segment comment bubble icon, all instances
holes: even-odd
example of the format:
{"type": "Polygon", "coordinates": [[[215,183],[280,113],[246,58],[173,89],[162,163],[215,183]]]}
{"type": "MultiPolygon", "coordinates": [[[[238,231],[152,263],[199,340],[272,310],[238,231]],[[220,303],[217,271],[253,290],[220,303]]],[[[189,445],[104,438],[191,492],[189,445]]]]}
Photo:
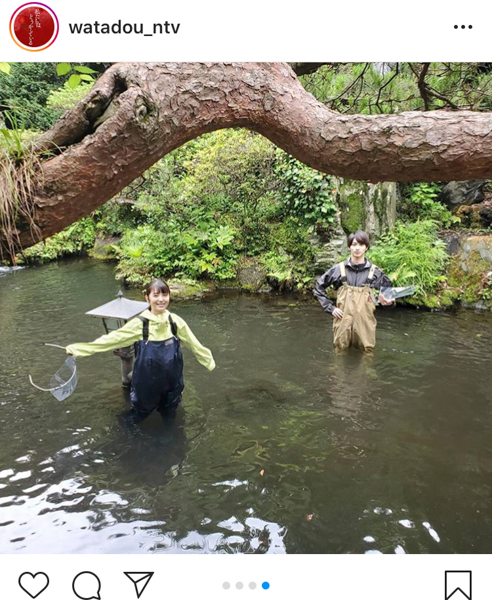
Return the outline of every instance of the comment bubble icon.
{"type": "Polygon", "coordinates": [[[72,586],[75,595],[82,600],[101,600],[100,592],[101,588],[101,582],[97,575],[92,572],[85,571],[80,573],[74,578],[72,586]]]}

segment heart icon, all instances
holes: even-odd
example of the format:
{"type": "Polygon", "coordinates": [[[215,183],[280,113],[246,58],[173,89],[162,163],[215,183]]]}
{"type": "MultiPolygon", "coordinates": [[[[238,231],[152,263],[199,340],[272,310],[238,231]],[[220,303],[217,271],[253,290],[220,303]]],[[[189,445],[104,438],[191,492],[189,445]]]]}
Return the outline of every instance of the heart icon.
{"type": "Polygon", "coordinates": [[[34,575],[30,572],[26,572],[21,574],[19,578],[19,586],[33,599],[40,595],[49,585],[49,579],[47,575],[43,572],[39,572],[34,575]]]}

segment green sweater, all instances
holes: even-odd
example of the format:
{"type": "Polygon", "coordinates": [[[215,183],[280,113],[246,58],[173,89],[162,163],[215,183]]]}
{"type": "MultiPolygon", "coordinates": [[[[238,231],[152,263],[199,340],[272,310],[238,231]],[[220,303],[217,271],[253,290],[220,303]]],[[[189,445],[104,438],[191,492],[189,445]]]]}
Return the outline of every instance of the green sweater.
{"type": "MultiPolygon", "coordinates": [[[[177,327],[177,334],[181,342],[192,351],[199,363],[211,371],[216,367],[211,351],[200,343],[184,320],[177,315],[166,310],[162,315],[155,315],[146,309],[141,315],[149,320],[149,341],[163,341],[172,338],[171,327],[169,323],[169,314],[177,327]]],[[[138,318],[134,318],[119,329],[102,336],[90,343],[80,343],[72,344],[66,347],[67,353],[77,357],[89,356],[99,352],[105,352],[129,346],[143,338],[143,322],[138,318]]]]}

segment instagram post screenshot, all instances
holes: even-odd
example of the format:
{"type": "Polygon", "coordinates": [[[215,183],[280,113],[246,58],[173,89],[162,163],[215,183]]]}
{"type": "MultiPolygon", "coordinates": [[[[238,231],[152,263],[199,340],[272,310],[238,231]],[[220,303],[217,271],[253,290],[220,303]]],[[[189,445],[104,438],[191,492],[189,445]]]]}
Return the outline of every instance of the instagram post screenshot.
{"type": "Polygon", "coordinates": [[[279,2],[95,3],[4,1],[0,9],[0,548],[2,559],[2,597],[11,600],[155,600],[178,594],[184,597],[328,598],[485,600],[491,589],[488,564],[492,550],[492,60],[486,23],[491,11],[480,4],[439,6],[353,3],[339,7],[311,0],[291,6],[279,2]]]}

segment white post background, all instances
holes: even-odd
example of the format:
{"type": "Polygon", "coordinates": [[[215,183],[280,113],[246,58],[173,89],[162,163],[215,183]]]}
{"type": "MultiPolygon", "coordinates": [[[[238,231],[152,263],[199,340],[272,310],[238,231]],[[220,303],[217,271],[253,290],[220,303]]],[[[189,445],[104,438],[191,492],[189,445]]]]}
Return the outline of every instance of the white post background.
{"type": "MultiPolygon", "coordinates": [[[[3,0],[0,7],[0,61],[93,62],[133,61],[397,61],[492,61],[490,3],[473,1],[451,2],[415,0],[403,4],[393,0],[337,2],[306,0],[293,4],[276,0],[155,2],[142,0],[133,4],[89,0],[79,3],[57,0],[45,0],[60,20],[60,33],[54,44],[43,52],[27,52],[16,46],[8,33],[11,14],[24,2],[3,0]],[[181,23],[178,35],[70,35],[68,22],[91,23],[140,22],[151,31],[153,23],[181,23]],[[473,29],[453,29],[455,25],[473,25],[473,29]]],[[[442,555],[417,556],[305,555],[274,556],[222,555],[82,555],[4,555],[1,562],[2,582],[1,597],[10,600],[30,598],[17,584],[22,572],[46,572],[51,584],[38,598],[44,600],[73,599],[72,580],[81,571],[93,571],[102,579],[101,600],[128,600],[137,598],[132,583],[123,575],[124,571],[156,571],[142,596],[143,600],[174,598],[291,598],[389,600],[444,599],[444,571],[449,570],[473,570],[473,600],[486,600],[492,598],[492,578],[489,555],[448,556],[442,555]],[[246,585],[241,591],[234,588],[238,580],[246,585]],[[260,588],[263,581],[271,582],[270,590],[260,588]],[[221,587],[225,581],[232,583],[228,591],[221,587]],[[248,588],[249,582],[258,583],[255,591],[248,588]]],[[[45,550],[49,552],[50,542],[47,538],[45,550]]]]}

